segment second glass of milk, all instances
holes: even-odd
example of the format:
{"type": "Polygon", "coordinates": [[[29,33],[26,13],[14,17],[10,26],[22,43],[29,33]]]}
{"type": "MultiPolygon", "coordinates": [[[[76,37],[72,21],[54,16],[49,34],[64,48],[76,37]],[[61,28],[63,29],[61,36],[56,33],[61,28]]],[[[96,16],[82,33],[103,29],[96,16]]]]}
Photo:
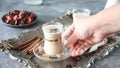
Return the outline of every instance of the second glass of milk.
{"type": "Polygon", "coordinates": [[[72,12],[73,20],[74,22],[76,18],[77,19],[85,17],[90,15],[90,10],[83,8],[79,8],[77,9],[73,9],[72,12]]]}
{"type": "Polygon", "coordinates": [[[62,53],[63,49],[61,37],[63,25],[60,23],[55,22],[57,23],[52,22],[54,23],[49,23],[43,24],[42,28],[43,30],[45,42],[44,43],[44,50],[47,55],[52,57],[57,55],[58,54],[62,53]]]}

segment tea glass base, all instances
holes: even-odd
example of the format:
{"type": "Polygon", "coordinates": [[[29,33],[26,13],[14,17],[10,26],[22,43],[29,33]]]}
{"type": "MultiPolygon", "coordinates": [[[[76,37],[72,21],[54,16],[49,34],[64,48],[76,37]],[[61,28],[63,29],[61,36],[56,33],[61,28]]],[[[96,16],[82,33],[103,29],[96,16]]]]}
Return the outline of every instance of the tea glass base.
{"type": "Polygon", "coordinates": [[[69,56],[70,58],[69,49],[65,48],[64,49],[62,53],[60,54],[63,54],[63,57],[50,57],[50,56],[46,58],[47,57],[43,57],[43,54],[40,54],[39,50],[39,46],[41,45],[36,45],[33,50],[34,55],[40,60],[48,62],[52,62],[61,61],[67,59],[69,56]]]}

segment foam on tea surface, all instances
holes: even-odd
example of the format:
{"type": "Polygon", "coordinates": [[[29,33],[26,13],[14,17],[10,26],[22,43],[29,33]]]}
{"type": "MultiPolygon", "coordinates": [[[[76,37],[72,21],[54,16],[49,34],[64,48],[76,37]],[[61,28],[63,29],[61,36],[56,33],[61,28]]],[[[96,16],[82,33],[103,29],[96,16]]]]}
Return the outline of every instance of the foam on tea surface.
{"type": "Polygon", "coordinates": [[[60,32],[60,28],[58,26],[54,25],[48,25],[44,27],[45,32],[50,33],[56,33],[60,32]]]}

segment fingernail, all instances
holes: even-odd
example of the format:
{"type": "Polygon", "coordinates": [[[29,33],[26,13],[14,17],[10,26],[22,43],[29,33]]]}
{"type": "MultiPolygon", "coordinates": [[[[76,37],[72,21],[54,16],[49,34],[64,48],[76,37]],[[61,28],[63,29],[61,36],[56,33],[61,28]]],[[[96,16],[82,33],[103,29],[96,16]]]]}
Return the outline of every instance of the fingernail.
{"type": "Polygon", "coordinates": [[[85,52],[84,51],[82,48],[80,51],[80,55],[81,55],[85,52]]]}
{"type": "Polygon", "coordinates": [[[65,48],[70,48],[70,47],[66,45],[65,48]]]}
{"type": "Polygon", "coordinates": [[[67,48],[69,48],[72,47],[66,44],[65,47],[67,48]]]}
{"type": "Polygon", "coordinates": [[[67,45],[68,41],[69,40],[63,40],[63,45],[67,45]]]}

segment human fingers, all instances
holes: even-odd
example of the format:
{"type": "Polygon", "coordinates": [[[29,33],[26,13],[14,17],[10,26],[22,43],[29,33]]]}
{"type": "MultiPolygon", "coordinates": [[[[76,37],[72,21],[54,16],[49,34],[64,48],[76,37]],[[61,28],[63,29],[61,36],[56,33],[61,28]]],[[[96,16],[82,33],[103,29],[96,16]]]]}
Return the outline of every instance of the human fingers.
{"type": "Polygon", "coordinates": [[[71,51],[70,52],[71,56],[76,56],[80,55],[79,52],[75,52],[79,50],[77,49],[82,45],[80,44],[84,44],[82,43],[85,41],[79,40],[73,47],[71,51]]]}
{"type": "Polygon", "coordinates": [[[71,56],[77,56],[81,55],[87,51],[90,47],[91,45],[87,42],[85,41],[81,43],[80,41],[75,45],[79,45],[79,47],[77,48],[73,48],[72,53],[71,51],[71,56]]]}
{"type": "Polygon", "coordinates": [[[73,23],[72,25],[68,27],[68,29],[64,32],[62,34],[62,40],[66,40],[73,32],[74,28],[73,23]]]}
{"type": "MultiPolygon", "coordinates": [[[[70,52],[71,56],[75,57],[76,56],[75,52],[76,54],[76,51],[80,46],[78,43],[74,45],[72,50],[70,52]]],[[[78,53],[77,55],[79,55],[78,53]]]]}
{"type": "Polygon", "coordinates": [[[64,46],[68,48],[69,48],[76,44],[76,43],[78,40],[78,38],[75,31],[74,31],[71,36],[67,39],[68,43],[64,46]]]}
{"type": "Polygon", "coordinates": [[[87,51],[92,45],[97,43],[101,41],[103,37],[104,39],[104,36],[98,36],[100,37],[96,36],[98,37],[91,37],[83,41],[82,44],[79,40],[78,44],[82,45],[74,51],[72,51],[72,56],[76,56],[81,55],[87,51]]]}

